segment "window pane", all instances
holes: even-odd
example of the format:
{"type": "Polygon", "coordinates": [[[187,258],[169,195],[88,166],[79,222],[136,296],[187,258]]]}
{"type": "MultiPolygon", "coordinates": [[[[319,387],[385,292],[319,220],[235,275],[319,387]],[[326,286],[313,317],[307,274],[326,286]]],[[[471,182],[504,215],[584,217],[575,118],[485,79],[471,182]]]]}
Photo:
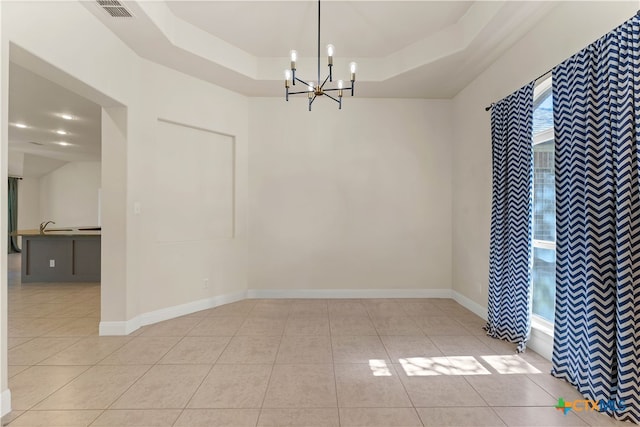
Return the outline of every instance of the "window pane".
{"type": "Polygon", "coordinates": [[[553,323],[554,319],[555,295],[555,254],[557,252],[553,249],[533,248],[533,269],[532,273],[533,281],[533,313],[553,323]]]}
{"type": "Polygon", "coordinates": [[[533,239],[540,240],[555,242],[556,238],[555,221],[555,186],[554,163],[554,141],[550,140],[543,143],[534,145],[534,186],[533,209],[533,239]]]}
{"type": "Polygon", "coordinates": [[[533,114],[533,135],[535,135],[546,130],[553,128],[553,98],[551,92],[549,92],[548,95],[542,95],[546,96],[537,106],[536,104],[533,114]]]}
{"type": "Polygon", "coordinates": [[[553,101],[550,79],[543,82],[536,88],[539,92],[534,101],[533,128],[534,142],[533,149],[534,153],[533,224],[533,238],[536,242],[533,249],[532,282],[532,297],[533,313],[550,322],[554,322],[555,298],[555,258],[556,254],[555,245],[556,238],[555,215],[555,181],[553,123],[553,101]]]}

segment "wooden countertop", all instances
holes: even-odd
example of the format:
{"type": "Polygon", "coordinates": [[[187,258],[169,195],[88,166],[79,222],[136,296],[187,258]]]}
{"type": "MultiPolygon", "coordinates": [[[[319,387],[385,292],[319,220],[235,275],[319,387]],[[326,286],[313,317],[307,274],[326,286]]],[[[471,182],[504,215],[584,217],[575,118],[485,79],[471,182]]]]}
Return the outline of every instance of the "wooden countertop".
{"type": "Polygon", "coordinates": [[[18,230],[11,235],[24,236],[101,236],[101,231],[100,227],[66,227],[64,228],[47,228],[43,234],[40,233],[38,229],[18,230]]]}

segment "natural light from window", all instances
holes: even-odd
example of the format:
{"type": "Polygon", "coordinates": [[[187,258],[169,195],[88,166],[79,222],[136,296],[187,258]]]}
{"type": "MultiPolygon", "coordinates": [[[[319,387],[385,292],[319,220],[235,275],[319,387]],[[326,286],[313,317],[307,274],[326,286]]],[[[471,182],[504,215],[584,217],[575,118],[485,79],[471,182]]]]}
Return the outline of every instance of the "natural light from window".
{"type": "MultiPolygon", "coordinates": [[[[445,375],[449,376],[492,375],[491,371],[481,363],[480,359],[498,374],[538,374],[542,372],[518,355],[488,355],[484,356],[465,356],[409,357],[397,359],[406,376],[410,377],[423,376],[434,376],[445,375]]],[[[369,366],[374,377],[394,375],[386,361],[381,359],[369,359],[369,366]]]]}
{"type": "Polygon", "coordinates": [[[551,76],[537,85],[534,92],[533,137],[534,167],[533,202],[533,264],[532,275],[533,297],[533,314],[552,324],[554,320],[555,298],[555,270],[556,248],[555,207],[554,139],[553,130],[553,108],[552,85],[551,76]]]}

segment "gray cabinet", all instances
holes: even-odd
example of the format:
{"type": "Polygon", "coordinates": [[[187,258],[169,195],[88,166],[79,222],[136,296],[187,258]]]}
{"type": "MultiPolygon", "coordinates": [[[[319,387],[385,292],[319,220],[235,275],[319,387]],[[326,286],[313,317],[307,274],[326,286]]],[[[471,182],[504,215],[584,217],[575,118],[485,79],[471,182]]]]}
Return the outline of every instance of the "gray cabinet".
{"type": "Polygon", "coordinates": [[[47,234],[43,235],[22,235],[22,282],[100,282],[101,246],[101,235],[56,235],[47,234]]]}

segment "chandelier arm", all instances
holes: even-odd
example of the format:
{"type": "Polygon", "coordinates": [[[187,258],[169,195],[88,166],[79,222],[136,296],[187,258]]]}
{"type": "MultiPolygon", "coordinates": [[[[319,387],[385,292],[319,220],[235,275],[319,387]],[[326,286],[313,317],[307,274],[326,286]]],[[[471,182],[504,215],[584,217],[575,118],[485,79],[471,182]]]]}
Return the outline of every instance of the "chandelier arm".
{"type": "Polygon", "coordinates": [[[323,82],[320,87],[322,90],[324,87],[324,86],[329,79],[329,76],[327,76],[323,82]]]}
{"type": "Polygon", "coordinates": [[[306,91],[290,92],[287,94],[291,95],[304,94],[308,94],[309,92],[307,89],[306,91]]]}
{"type": "Polygon", "coordinates": [[[305,85],[305,86],[309,86],[309,83],[305,82],[305,81],[300,79],[296,77],[295,76],[295,81],[297,81],[305,85]]]}
{"type": "Polygon", "coordinates": [[[324,93],[324,95],[333,100],[339,103],[340,103],[340,101],[334,97],[326,93],[324,93]]]}
{"type": "Polygon", "coordinates": [[[326,95],[331,99],[339,104],[339,110],[342,106],[343,90],[351,91],[351,96],[354,96],[355,78],[355,74],[356,66],[355,62],[350,64],[351,72],[351,87],[343,87],[343,81],[338,81],[338,88],[324,88],[327,82],[333,82],[332,76],[333,56],[333,45],[328,45],[328,63],[329,71],[327,77],[320,84],[321,72],[320,48],[321,40],[321,0],[318,0],[317,41],[317,84],[304,81],[296,76],[296,63],[297,51],[291,50],[291,66],[290,70],[285,70],[285,100],[289,101],[289,95],[307,94],[308,98],[308,108],[311,112],[312,106],[318,96],[326,95]],[[290,85],[295,85],[297,81],[308,88],[303,91],[290,92],[290,85]],[[339,91],[337,97],[327,94],[331,91],[339,91]]]}

